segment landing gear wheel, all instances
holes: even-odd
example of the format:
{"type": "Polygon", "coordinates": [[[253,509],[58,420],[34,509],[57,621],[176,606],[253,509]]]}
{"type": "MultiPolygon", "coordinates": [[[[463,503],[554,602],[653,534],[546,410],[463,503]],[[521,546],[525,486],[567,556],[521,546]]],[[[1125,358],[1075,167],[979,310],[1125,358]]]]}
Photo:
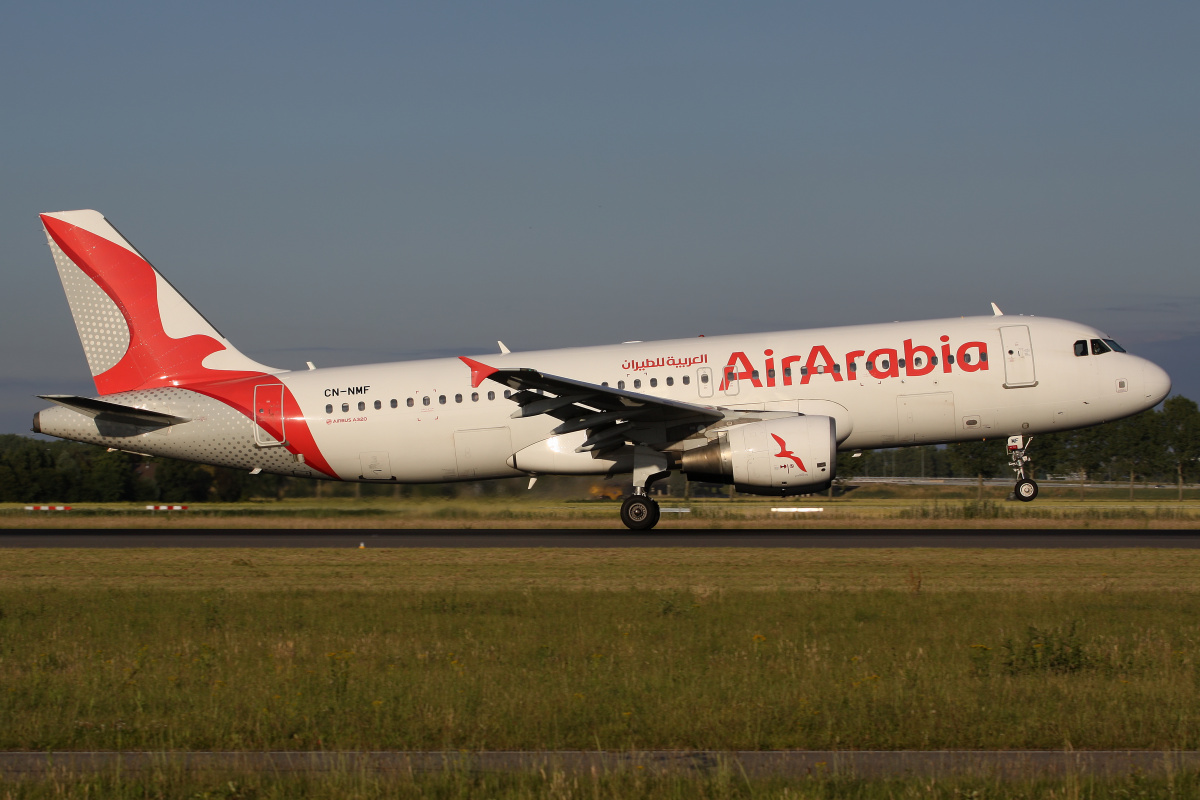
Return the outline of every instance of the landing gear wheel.
{"type": "Polygon", "coordinates": [[[1025,503],[1034,500],[1038,494],[1038,486],[1035,481],[1028,479],[1022,479],[1017,482],[1014,491],[1017,498],[1025,503]]]}
{"type": "Polygon", "coordinates": [[[657,502],[644,495],[634,495],[627,498],[622,504],[621,513],[622,522],[631,530],[649,530],[656,525],[660,517],[660,510],[657,502]]]}

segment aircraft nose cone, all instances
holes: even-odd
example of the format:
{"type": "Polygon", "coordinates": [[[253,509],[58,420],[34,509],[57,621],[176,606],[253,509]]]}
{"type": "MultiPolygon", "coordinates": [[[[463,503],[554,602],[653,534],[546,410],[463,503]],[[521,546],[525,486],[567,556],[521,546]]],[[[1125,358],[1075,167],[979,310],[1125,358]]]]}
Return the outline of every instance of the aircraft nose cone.
{"type": "Polygon", "coordinates": [[[1171,379],[1167,372],[1157,365],[1147,361],[1143,367],[1143,384],[1147,398],[1152,400],[1155,405],[1163,400],[1170,392],[1172,385],[1171,379]]]}

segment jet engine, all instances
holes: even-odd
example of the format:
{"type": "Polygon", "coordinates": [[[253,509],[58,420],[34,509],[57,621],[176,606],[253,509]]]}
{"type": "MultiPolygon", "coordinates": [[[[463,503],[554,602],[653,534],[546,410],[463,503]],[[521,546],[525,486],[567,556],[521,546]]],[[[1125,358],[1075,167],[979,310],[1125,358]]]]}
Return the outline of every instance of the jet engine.
{"type": "Polygon", "coordinates": [[[680,467],[690,480],[721,483],[733,483],[738,491],[756,494],[781,496],[819,492],[828,488],[835,474],[837,445],[835,420],[828,416],[813,415],[764,420],[732,426],[716,439],[703,446],[684,451],[680,457],[680,467]]]}

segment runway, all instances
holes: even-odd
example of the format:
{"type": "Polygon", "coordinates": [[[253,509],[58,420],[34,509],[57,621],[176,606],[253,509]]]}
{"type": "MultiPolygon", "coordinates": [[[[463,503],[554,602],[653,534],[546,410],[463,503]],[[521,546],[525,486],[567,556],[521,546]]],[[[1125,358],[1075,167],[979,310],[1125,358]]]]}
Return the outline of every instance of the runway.
{"type": "Polygon", "coordinates": [[[350,548],[354,547],[383,548],[846,548],[875,549],[936,548],[1038,549],[1057,548],[1200,548],[1200,531],[1134,530],[1083,531],[1045,530],[811,530],[796,531],[764,530],[681,531],[634,533],[615,530],[553,529],[468,531],[450,529],[381,531],[377,529],[349,530],[342,529],[287,531],[257,529],[190,531],[115,529],[97,531],[21,529],[0,531],[0,548],[350,548]]]}
{"type": "Polygon", "coordinates": [[[1022,750],[994,751],[809,751],[653,751],[631,752],[577,751],[442,751],[318,752],[290,751],[246,752],[0,752],[0,775],[6,776],[148,771],[173,767],[190,770],[241,770],[280,773],[346,771],[439,773],[448,771],[560,773],[578,775],[602,774],[638,769],[653,774],[702,774],[725,770],[751,777],[799,777],[834,774],[864,778],[918,776],[977,775],[1009,779],[1071,775],[1112,776],[1135,774],[1159,776],[1200,769],[1200,752],[1125,750],[1091,751],[1044,751],[1022,750]]]}

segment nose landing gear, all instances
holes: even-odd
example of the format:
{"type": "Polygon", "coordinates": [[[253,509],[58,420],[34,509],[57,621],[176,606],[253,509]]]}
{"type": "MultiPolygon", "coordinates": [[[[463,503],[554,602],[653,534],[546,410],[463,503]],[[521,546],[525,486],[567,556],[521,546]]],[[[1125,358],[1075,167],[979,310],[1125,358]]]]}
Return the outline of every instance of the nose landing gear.
{"type": "MultiPolygon", "coordinates": [[[[1010,465],[1016,473],[1018,479],[1014,489],[1014,495],[1016,499],[1025,502],[1033,501],[1038,496],[1038,484],[1027,475],[1027,464],[1031,463],[1031,458],[1027,455],[1027,451],[1031,444],[1033,437],[1025,437],[1021,435],[1009,436],[1008,443],[1008,450],[1011,457],[1010,465]]],[[[1032,473],[1032,468],[1029,468],[1028,472],[1032,473]]]]}

